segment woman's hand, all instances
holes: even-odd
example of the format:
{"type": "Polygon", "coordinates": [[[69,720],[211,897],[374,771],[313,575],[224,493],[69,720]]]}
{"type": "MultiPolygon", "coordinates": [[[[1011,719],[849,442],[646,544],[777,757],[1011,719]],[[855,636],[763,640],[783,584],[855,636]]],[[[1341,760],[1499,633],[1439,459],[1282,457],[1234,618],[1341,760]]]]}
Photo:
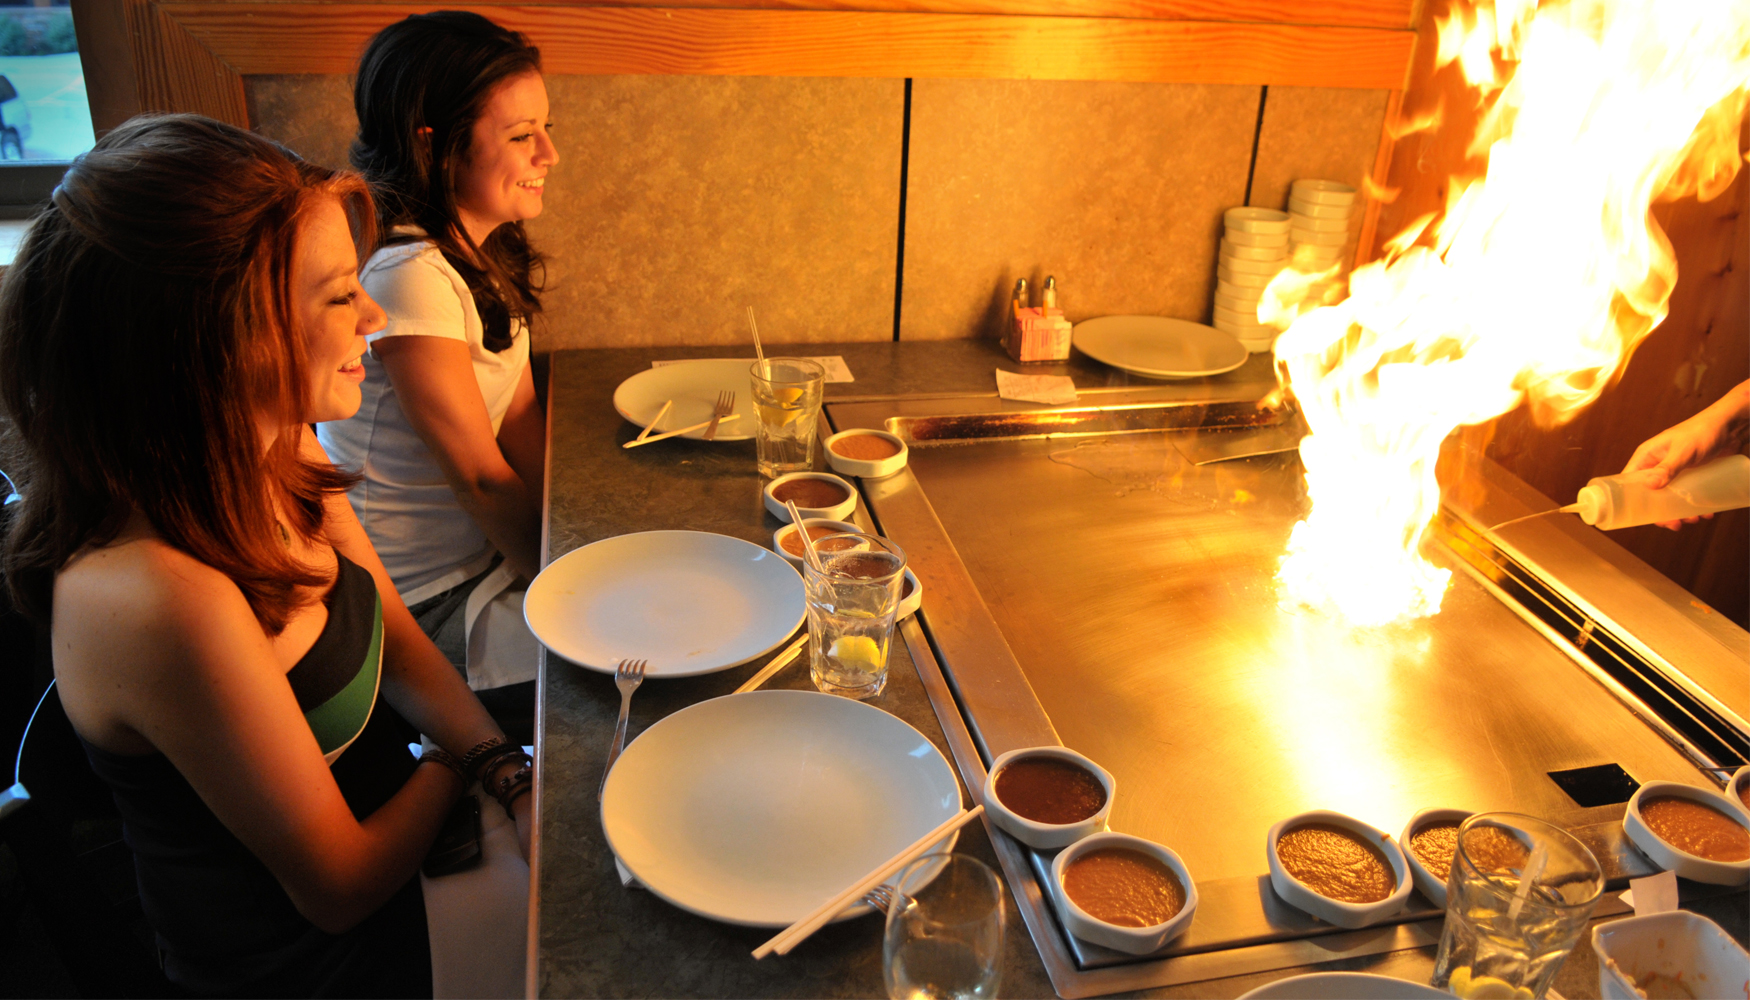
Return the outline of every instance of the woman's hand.
{"type": "MultiPolygon", "coordinates": [[[[1651,489],[1662,489],[1682,471],[1705,462],[1740,442],[1750,411],[1750,380],[1738,385],[1706,409],[1643,442],[1623,469],[1624,473],[1646,472],[1642,480],[1651,489]]],[[[1701,517],[1690,517],[1679,521],[1659,522],[1660,526],[1676,531],[1683,523],[1696,523],[1701,517]]]]}

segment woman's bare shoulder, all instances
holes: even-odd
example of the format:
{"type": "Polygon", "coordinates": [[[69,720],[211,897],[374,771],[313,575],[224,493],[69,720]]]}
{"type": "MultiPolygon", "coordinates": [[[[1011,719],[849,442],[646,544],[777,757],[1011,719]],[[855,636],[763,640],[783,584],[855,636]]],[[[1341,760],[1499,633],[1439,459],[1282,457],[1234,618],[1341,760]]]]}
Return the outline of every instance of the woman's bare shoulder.
{"type": "Polygon", "coordinates": [[[64,705],[77,730],[98,745],[124,752],[144,752],[140,737],[166,709],[174,713],[191,686],[208,685],[239,661],[239,653],[267,651],[267,641],[240,590],[228,577],[154,536],[126,533],[110,543],[80,552],[56,577],[52,625],[54,663],[64,705]]]}

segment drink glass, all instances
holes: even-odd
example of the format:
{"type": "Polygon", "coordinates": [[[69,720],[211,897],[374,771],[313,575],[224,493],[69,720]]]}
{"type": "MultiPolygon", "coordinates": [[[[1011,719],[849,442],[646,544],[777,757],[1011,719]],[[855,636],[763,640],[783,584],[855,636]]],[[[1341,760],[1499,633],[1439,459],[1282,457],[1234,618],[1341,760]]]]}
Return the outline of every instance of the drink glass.
{"type": "Polygon", "coordinates": [[[905,868],[898,879],[886,923],[883,970],[887,994],[893,1000],[935,1000],[941,998],[995,998],[1000,984],[1004,916],[1002,883],[987,865],[968,855],[941,852],[923,856],[905,868]]]}
{"type": "Polygon", "coordinates": [[[814,543],[820,567],[804,556],[804,577],[811,650],[811,678],[819,691],[863,700],[879,694],[886,684],[888,657],[905,567],[904,551],[887,539],[860,533],[844,533],[825,536],[814,543]]]}
{"type": "Polygon", "coordinates": [[[818,362],[799,358],[769,358],[763,365],[757,361],[750,366],[751,388],[757,416],[756,437],[759,473],[768,478],[812,468],[812,456],[823,392],[825,371],[818,362]]]}
{"type": "Polygon", "coordinates": [[[1475,814],[1461,825],[1447,885],[1448,905],[1432,983],[1460,997],[1489,996],[1543,997],[1567,954],[1573,949],[1603,890],[1604,878],[1596,859],[1585,846],[1558,827],[1530,816],[1504,812],[1475,814]]]}

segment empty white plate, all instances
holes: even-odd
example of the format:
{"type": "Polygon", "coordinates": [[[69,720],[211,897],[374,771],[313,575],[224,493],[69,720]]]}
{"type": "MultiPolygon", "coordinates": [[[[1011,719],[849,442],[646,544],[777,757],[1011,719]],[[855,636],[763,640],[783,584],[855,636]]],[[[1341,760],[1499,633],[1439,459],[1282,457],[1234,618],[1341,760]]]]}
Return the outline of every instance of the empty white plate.
{"type": "Polygon", "coordinates": [[[615,536],[575,549],[549,564],[529,587],[524,604],[526,620],[535,637],[556,654],[590,669],[612,674],[620,659],[647,659],[646,677],[685,677],[740,665],[771,651],[794,632],[805,616],[805,595],[801,576],[783,559],[766,547],[728,536],[692,531],[654,531],[615,536]]]}
{"type": "Polygon", "coordinates": [[[656,723],[627,747],[610,772],[601,800],[603,829],[614,854],[647,889],[680,908],[725,923],[764,927],[787,927],[958,812],[961,797],[951,766],[927,738],[900,719],[860,702],[810,691],[772,690],[725,696],[690,706],[656,723]]]}
{"type": "Polygon", "coordinates": [[[1241,1000],[1355,1000],[1414,1000],[1418,998],[1450,998],[1450,994],[1425,984],[1372,974],[1358,973],[1315,973],[1285,978],[1269,983],[1242,995],[1241,1000]]]}
{"type": "Polygon", "coordinates": [[[1071,343],[1093,359],[1132,373],[1161,378],[1183,378],[1216,375],[1236,369],[1245,363],[1249,352],[1231,335],[1206,325],[1171,318],[1144,316],[1114,316],[1091,319],[1075,325],[1071,343]]]}
{"type": "MultiPolygon", "coordinates": [[[[715,441],[740,441],[754,437],[755,412],[751,392],[751,369],[755,359],[744,359],[708,359],[678,362],[642,371],[625,380],[615,390],[613,404],[622,417],[641,428],[649,426],[667,400],[673,400],[673,405],[653,434],[710,421],[719,392],[725,390],[736,393],[734,411],[739,419],[720,424],[715,441]]],[[[680,436],[691,439],[702,439],[705,428],[680,436]]]]}

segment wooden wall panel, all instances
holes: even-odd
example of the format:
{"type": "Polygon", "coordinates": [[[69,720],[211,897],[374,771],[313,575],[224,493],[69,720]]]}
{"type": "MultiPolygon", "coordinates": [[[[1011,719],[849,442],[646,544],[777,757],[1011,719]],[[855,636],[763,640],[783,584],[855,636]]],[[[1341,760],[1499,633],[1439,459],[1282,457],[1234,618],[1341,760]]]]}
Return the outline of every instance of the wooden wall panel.
{"type": "MultiPolygon", "coordinates": [[[[660,5],[669,8],[805,10],[1059,16],[1069,14],[1081,17],[1139,18],[1174,20],[1243,21],[1397,28],[1412,27],[1414,0],[1079,0],[1071,6],[1062,0],[673,0],[660,5]]],[[[651,7],[647,0],[555,0],[558,6],[651,7]]],[[[479,4],[512,5],[521,0],[475,0],[479,4]]]]}
{"type": "MultiPolygon", "coordinates": [[[[812,11],[578,7],[506,5],[480,8],[499,22],[528,33],[541,44],[546,71],[559,75],[648,74],[1059,79],[1388,88],[1397,86],[1413,42],[1409,31],[1301,25],[1104,18],[812,11]]],[[[372,3],[181,2],[158,6],[222,61],[242,74],[349,73],[368,38],[383,26],[427,5],[372,3]]]]}

